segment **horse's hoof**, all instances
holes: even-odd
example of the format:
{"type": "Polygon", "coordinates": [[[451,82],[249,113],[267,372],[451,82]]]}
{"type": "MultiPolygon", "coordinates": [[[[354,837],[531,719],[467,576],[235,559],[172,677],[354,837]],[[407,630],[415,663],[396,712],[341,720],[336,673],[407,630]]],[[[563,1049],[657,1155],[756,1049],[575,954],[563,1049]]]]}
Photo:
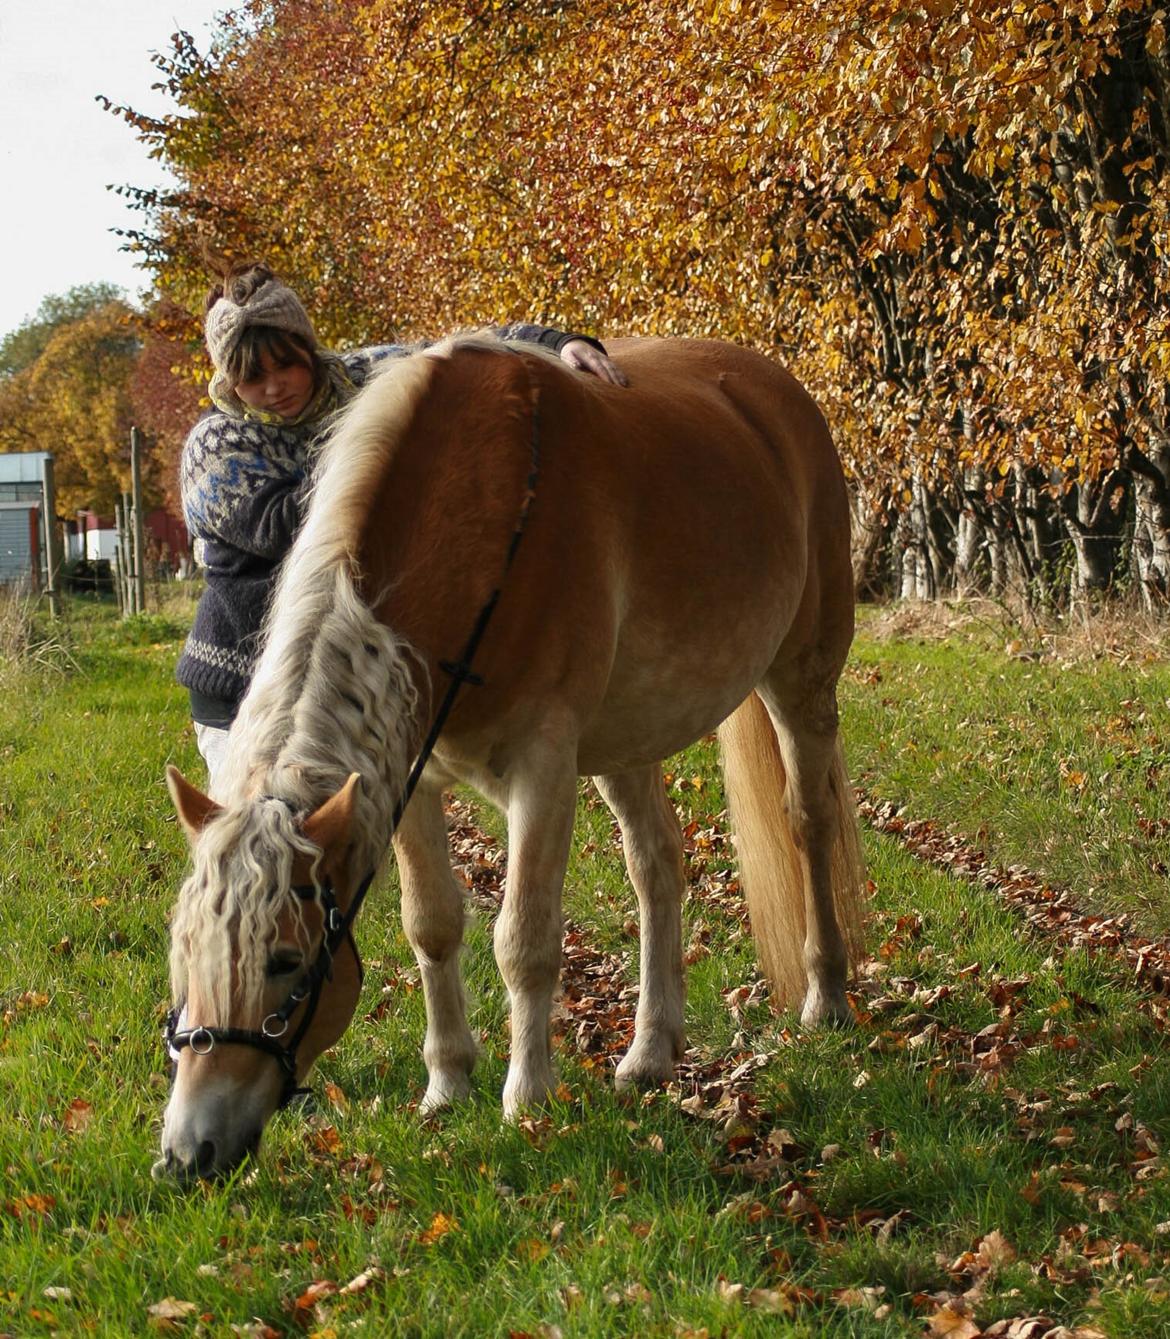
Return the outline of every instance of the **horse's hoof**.
{"type": "Polygon", "coordinates": [[[503,1114],[505,1122],[514,1124],[528,1112],[544,1110],[555,1089],[555,1082],[551,1074],[547,1079],[529,1080],[513,1080],[511,1074],[505,1085],[502,1098],[503,1114]]]}
{"type": "Polygon", "coordinates": [[[659,1088],[673,1078],[677,1061],[683,1054],[683,1045],[669,1037],[663,1036],[640,1045],[637,1041],[619,1064],[615,1074],[615,1086],[618,1091],[635,1090],[647,1091],[659,1088]]]}
{"type": "Polygon", "coordinates": [[[815,997],[810,993],[804,1004],[801,1016],[802,1027],[832,1027],[845,1028],[854,1026],[855,1018],[844,992],[830,996],[819,995],[815,997]]]}
{"type": "Polygon", "coordinates": [[[418,1106],[418,1114],[423,1118],[428,1118],[447,1110],[469,1096],[471,1087],[470,1080],[465,1074],[452,1076],[432,1077],[429,1082],[428,1087],[418,1106]]]}
{"type": "Polygon", "coordinates": [[[673,1076],[673,1067],[670,1072],[664,1073],[639,1069],[623,1072],[619,1070],[615,1075],[615,1090],[619,1093],[630,1093],[654,1091],[664,1086],[673,1076]]]}

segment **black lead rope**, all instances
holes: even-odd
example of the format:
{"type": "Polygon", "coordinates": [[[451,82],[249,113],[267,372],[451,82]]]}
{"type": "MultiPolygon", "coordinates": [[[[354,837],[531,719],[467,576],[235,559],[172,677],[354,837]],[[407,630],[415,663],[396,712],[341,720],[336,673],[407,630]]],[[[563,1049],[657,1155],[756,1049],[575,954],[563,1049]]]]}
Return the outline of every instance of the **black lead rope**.
{"type": "Polygon", "coordinates": [[[498,582],[481,608],[464,649],[457,661],[439,661],[439,667],[451,679],[392,815],[390,828],[392,836],[400,823],[406,807],[418,784],[464,683],[482,687],[483,679],[472,671],[472,662],[494,612],[526,527],[534,499],[540,469],[538,404],[533,402],[530,448],[530,468],[523,500],[498,582]]]}
{"type": "MultiPolygon", "coordinates": [[[[338,948],[347,940],[362,976],[364,967],[351,930],[374,878],[373,871],[362,880],[345,913],[341,914],[331,882],[327,880],[320,889],[324,922],[323,941],[315,961],[287,997],[283,1005],[264,1019],[259,1030],[202,1026],[178,1030],[181,1008],[173,1008],[167,1016],[165,1043],[174,1060],[185,1047],[197,1054],[208,1054],[217,1044],[246,1045],[275,1057],[284,1075],[279,1107],[284,1107],[309,1090],[296,1086],[297,1050],[312,1024],[325,982],[331,978],[333,958],[338,948]],[[284,1041],[293,1014],[303,1002],[307,1007],[292,1037],[284,1041]]],[[[540,466],[538,401],[533,400],[530,467],[522,502],[498,582],[481,608],[460,657],[456,661],[441,660],[438,667],[451,679],[390,818],[390,838],[397,831],[409,802],[420,781],[463,685],[482,686],[483,680],[472,668],[474,658],[492,617],[524,533],[535,496],[540,466]]],[[[294,890],[303,901],[316,897],[316,889],[311,886],[294,890]]]]}

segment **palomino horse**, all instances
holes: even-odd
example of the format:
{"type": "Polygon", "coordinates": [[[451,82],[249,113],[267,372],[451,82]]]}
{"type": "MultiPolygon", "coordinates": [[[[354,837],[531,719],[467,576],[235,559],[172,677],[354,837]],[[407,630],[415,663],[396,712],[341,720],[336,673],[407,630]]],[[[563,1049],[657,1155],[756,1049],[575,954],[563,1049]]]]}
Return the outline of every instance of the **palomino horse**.
{"type": "Polygon", "coordinates": [[[441,794],[461,779],[507,812],[509,864],[493,945],[511,1004],[511,1057],[502,1099],[507,1118],[545,1098],[553,1082],[549,1019],[561,959],[562,893],[580,775],[591,775],[618,820],[640,914],[640,988],[633,1045],[616,1070],[619,1086],[667,1080],[684,1047],[681,903],[684,887],[680,831],[662,781],[660,761],[725,721],[721,735],[742,873],[759,954],[780,1003],[802,1001],[805,1024],[849,1018],[845,986],[863,885],[852,798],[839,747],[835,688],[852,638],[853,608],[846,485],[824,419],[802,387],[761,355],[711,341],[615,340],[611,352],[630,377],[625,389],[573,372],[540,351],[460,338],[392,364],[355,399],[324,449],[307,521],[282,571],[255,679],[232,732],[228,771],[213,801],[171,770],[170,788],[194,856],[173,920],[171,970],[182,1021],[170,1030],[178,1068],[164,1123],[159,1174],[208,1175],[234,1166],[254,1147],[278,1103],[347,1026],[357,1002],[361,967],[350,931],[351,916],[383,859],[409,769],[451,675],[466,680],[393,838],[401,879],[403,928],[418,958],[427,1009],[425,1113],[467,1095],[477,1048],[467,1022],[459,969],[465,895],[450,866],[441,794]],[[473,665],[454,663],[474,626],[482,634],[473,665]]]}

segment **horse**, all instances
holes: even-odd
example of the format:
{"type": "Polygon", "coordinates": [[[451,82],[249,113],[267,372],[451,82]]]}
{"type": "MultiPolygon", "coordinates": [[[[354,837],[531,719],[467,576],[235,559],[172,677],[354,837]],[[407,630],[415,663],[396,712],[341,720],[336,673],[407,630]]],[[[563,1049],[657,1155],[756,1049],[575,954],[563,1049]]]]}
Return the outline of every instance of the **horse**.
{"type": "Polygon", "coordinates": [[[424,1117],[468,1095],[478,1047],[468,1026],[459,966],[466,892],[451,868],[442,798],[454,782],[468,783],[506,813],[509,863],[493,944],[511,1009],[511,1052],[501,1101],[505,1120],[540,1105],[554,1087],[549,1021],[562,955],[562,894],[581,776],[591,777],[618,822],[639,912],[640,984],[632,1045],[615,1070],[619,1088],[667,1082],[684,1051],[681,831],[663,781],[662,760],[718,727],[731,817],[756,950],[778,1007],[802,1003],[803,1025],[849,1021],[846,981],[859,944],[864,881],[855,810],[839,737],[836,687],[852,640],[854,611],[846,482],[827,426],[813,400],[792,376],[761,354],[713,340],[614,339],[609,352],[629,377],[624,389],[572,370],[543,350],[465,335],[395,361],[356,396],[323,446],[305,523],[281,569],[252,683],[231,732],[228,766],[213,798],[169,768],[168,784],[192,857],[171,924],[173,1080],[155,1173],[183,1178],[224,1174],[257,1150],[264,1125],[351,1021],[361,986],[353,919],[392,842],[400,875],[402,925],[418,961],[426,1007],[424,1117]]]}

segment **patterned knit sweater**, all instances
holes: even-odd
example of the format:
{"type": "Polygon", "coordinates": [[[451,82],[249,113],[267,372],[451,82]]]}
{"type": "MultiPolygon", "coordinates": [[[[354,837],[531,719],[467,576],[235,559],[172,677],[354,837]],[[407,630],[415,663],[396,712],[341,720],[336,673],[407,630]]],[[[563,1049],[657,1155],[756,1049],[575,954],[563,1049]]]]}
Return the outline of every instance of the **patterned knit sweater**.
{"type": "MultiPolygon", "coordinates": [[[[191,691],[193,718],[208,724],[227,726],[245,695],[259,651],[263,620],[279,564],[291,546],[300,524],[322,421],[273,426],[216,409],[205,414],[191,430],[181,458],[181,491],[186,523],[207,578],[191,631],[176,668],[176,679],[191,691]]],[[[360,388],[383,360],[414,351],[400,346],[377,346],[341,355],[349,378],[360,388]]],[[[569,340],[583,337],[534,325],[513,324],[496,330],[502,338],[540,343],[557,351],[569,340]]]]}

